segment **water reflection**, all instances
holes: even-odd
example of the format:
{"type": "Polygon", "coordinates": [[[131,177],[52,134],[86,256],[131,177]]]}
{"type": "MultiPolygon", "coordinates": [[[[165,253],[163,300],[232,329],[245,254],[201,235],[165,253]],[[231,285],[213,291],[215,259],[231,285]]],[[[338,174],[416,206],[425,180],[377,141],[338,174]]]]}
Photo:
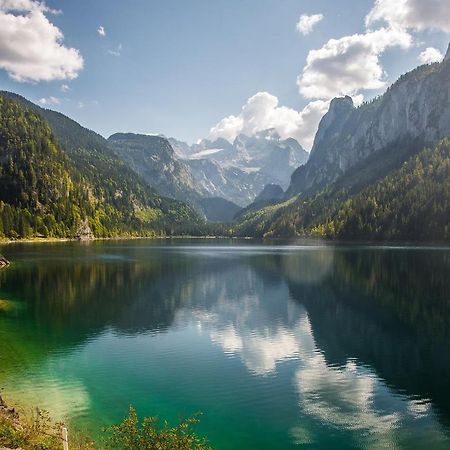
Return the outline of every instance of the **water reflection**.
{"type": "MultiPolygon", "coordinates": [[[[130,338],[137,358],[144,358],[146,346],[162,346],[153,336],[167,336],[164,349],[155,352],[175,352],[184,345],[203,347],[207,343],[220,350],[234,371],[239,373],[233,361],[240,361],[250,378],[237,381],[252,387],[250,379],[263,380],[272,388],[262,392],[273,405],[273,414],[284,418],[286,432],[292,444],[309,444],[324,448],[419,448],[426,442],[438,449],[449,445],[450,391],[447,386],[450,373],[450,287],[447,275],[450,271],[450,250],[311,247],[307,248],[216,246],[150,246],[140,243],[94,245],[89,247],[56,246],[41,254],[31,252],[28,247],[17,247],[14,267],[0,273],[0,296],[3,304],[17,305],[0,309],[0,332],[3,342],[11,342],[0,350],[0,377],[3,381],[12,375],[7,369],[17,370],[17,362],[37,369],[44,390],[51,386],[55,404],[63,404],[66,393],[71,392],[88,410],[95,401],[95,393],[82,378],[61,386],[51,375],[55,364],[77,363],[96,352],[108,353],[108,346],[122,347],[129,353],[130,338]],[[275,395],[294,399],[296,414],[276,399],[275,395]],[[193,331],[202,340],[197,342],[192,336],[193,331]]],[[[179,359],[169,365],[177,371],[192,372],[194,363],[179,359]]],[[[234,408],[239,404],[238,392],[223,386],[234,408]]],[[[195,372],[206,370],[207,361],[196,361],[195,372]]],[[[206,395],[207,389],[199,390],[192,379],[195,395],[206,395]]],[[[277,419],[266,416],[268,427],[277,419]]],[[[273,445],[267,442],[267,448],[277,448],[279,438],[273,445]]],[[[142,365],[142,371],[155,369],[142,365]]],[[[106,360],[105,365],[118,363],[106,360]]]]}

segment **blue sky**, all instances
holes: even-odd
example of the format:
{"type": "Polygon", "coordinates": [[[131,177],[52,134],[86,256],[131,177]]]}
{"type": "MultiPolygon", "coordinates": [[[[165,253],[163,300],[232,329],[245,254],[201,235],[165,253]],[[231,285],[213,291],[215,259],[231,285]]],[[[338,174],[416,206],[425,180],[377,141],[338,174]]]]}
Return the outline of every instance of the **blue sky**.
{"type": "MultiPolygon", "coordinates": [[[[447,0],[431,0],[427,3],[431,9],[435,3],[436,14],[422,23],[421,13],[405,15],[402,23],[394,23],[386,4],[378,5],[381,18],[368,26],[364,19],[375,6],[375,0],[213,0],[136,0],[125,2],[100,0],[48,1],[43,16],[63,33],[59,40],[61,46],[78,51],[79,61],[83,59],[83,68],[78,68],[72,57],[72,73],[43,75],[38,79],[28,79],[30,71],[21,78],[9,63],[13,46],[8,40],[18,40],[17,29],[10,35],[0,33],[0,88],[20,93],[33,101],[47,102],[48,107],[61,111],[88,127],[106,136],[118,131],[164,134],[192,142],[209,135],[210,129],[232,114],[231,120],[222,123],[213,133],[213,138],[221,135],[231,139],[239,130],[251,134],[257,126],[276,125],[284,135],[292,134],[308,146],[320,115],[325,111],[330,96],[341,94],[362,95],[369,98],[383,91],[383,86],[376,86],[380,78],[385,83],[393,82],[401,74],[420,64],[418,57],[427,47],[445,53],[450,36],[446,25],[440,22],[447,0]],[[327,84],[317,74],[317,70],[333,70],[336,60],[322,59],[319,65],[312,64],[301,95],[297,79],[303,72],[309,51],[321,49],[331,38],[338,39],[387,27],[396,29],[396,35],[391,34],[383,47],[371,51],[369,58],[376,54],[378,67],[384,72],[375,80],[359,80],[347,91],[347,77],[336,71],[343,81],[339,91],[332,83],[325,93],[321,86],[327,84]],[[300,15],[322,14],[323,18],[305,36],[296,27],[300,15]],[[268,93],[254,100],[244,115],[239,115],[244,104],[257,93],[268,93]],[[301,111],[311,102],[322,102],[313,104],[317,111],[312,117],[301,111]],[[104,27],[105,37],[97,31],[100,26],[104,27]],[[276,96],[279,105],[272,104],[276,96]]],[[[36,0],[0,0],[0,14],[30,14],[30,5],[17,12],[7,7],[8,2],[36,4],[36,0]]],[[[411,8],[420,0],[398,0],[411,8]]],[[[41,26],[36,22],[24,26],[41,26]]],[[[450,22],[450,10],[446,19],[450,22]]]]}

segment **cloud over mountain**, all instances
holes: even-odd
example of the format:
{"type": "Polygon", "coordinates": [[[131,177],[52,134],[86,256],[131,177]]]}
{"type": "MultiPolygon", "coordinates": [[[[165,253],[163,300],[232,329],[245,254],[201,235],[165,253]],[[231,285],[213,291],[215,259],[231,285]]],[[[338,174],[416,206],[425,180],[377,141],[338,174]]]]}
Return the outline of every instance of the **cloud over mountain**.
{"type": "Polygon", "coordinates": [[[210,130],[210,134],[211,138],[216,139],[220,137],[233,141],[237,135],[242,133],[251,136],[258,132],[271,128],[274,128],[282,138],[294,137],[306,148],[310,148],[320,119],[326,111],[328,107],[328,102],[320,101],[311,102],[301,112],[284,106],[279,106],[279,101],[277,97],[267,92],[259,92],[248,99],[241,111],[237,116],[231,115],[223,119],[210,130]]]}
{"type": "MultiPolygon", "coordinates": [[[[306,148],[310,148],[321,117],[325,113],[332,98],[347,95],[352,96],[355,105],[361,104],[367,91],[376,91],[387,87],[388,75],[380,59],[387,50],[395,48],[406,50],[416,44],[414,32],[426,30],[436,30],[450,33],[450,9],[447,0],[401,0],[394,2],[390,0],[375,0],[372,8],[364,19],[362,32],[330,39],[319,48],[310,50],[303,69],[296,79],[300,95],[310,101],[301,112],[278,105],[278,98],[266,92],[260,92],[248,99],[240,114],[227,116],[211,129],[210,134],[213,138],[222,137],[232,141],[240,132],[250,135],[267,128],[275,128],[282,137],[294,137],[306,148]]],[[[323,14],[303,15],[297,23],[297,30],[304,35],[308,35],[323,18],[323,14]]],[[[431,46],[420,53],[419,60],[423,63],[429,63],[441,60],[443,56],[439,50],[431,46]]]]}
{"type": "Polygon", "coordinates": [[[431,47],[427,47],[424,51],[420,53],[418,58],[420,62],[424,64],[428,64],[441,61],[444,57],[444,56],[438,49],[431,47]]]}
{"type": "Polygon", "coordinates": [[[387,28],[382,28],[375,31],[343,37],[339,39],[330,39],[323,47],[309,52],[306,65],[297,81],[301,94],[307,98],[329,99],[339,95],[355,95],[361,90],[374,90],[385,87],[384,71],[380,63],[379,57],[387,48],[398,46],[407,49],[411,44],[411,36],[402,30],[387,28]]]}

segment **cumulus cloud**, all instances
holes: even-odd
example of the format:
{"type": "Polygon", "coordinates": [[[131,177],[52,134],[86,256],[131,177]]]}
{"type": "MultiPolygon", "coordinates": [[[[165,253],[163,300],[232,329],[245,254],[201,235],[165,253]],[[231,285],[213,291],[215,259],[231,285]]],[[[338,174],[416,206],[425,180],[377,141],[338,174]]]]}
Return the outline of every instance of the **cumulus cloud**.
{"type": "Polygon", "coordinates": [[[313,28],[321,21],[322,21],[324,17],[323,14],[316,14],[312,15],[301,15],[296,27],[297,27],[297,31],[303,34],[303,35],[307,35],[312,32],[313,28]]]}
{"type": "Polygon", "coordinates": [[[19,82],[32,82],[71,79],[75,78],[83,67],[83,59],[78,50],[64,46],[62,32],[48,20],[47,15],[55,12],[46,7],[44,3],[33,0],[0,0],[0,68],[6,70],[10,77],[19,82]]]}
{"type": "MultiPolygon", "coordinates": [[[[365,19],[366,28],[365,32],[328,40],[321,48],[312,50],[308,54],[306,64],[297,79],[300,94],[305,98],[312,100],[301,112],[278,105],[278,98],[265,92],[261,92],[250,98],[243,107],[240,114],[227,116],[209,131],[212,138],[222,137],[231,141],[240,133],[251,135],[267,128],[275,128],[282,137],[290,136],[299,140],[305,148],[310,148],[320,120],[327,109],[331,99],[338,96],[351,95],[356,105],[362,104],[364,91],[375,91],[385,88],[387,83],[387,75],[379,58],[390,48],[409,49],[413,43],[413,32],[429,29],[450,32],[450,9],[447,0],[399,0],[395,2],[391,0],[376,0],[374,6],[365,19]]],[[[306,35],[324,18],[321,14],[310,15],[302,15],[297,25],[298,31],[306,35]]],[[[443,56],[438,50],[431,47],[419,54],[420,61],[427,63],[441,60],[443,56]]]]}
{"type": "Polygon", "coordinates": [[[450,32],[450,9],[448,0],[396,0],[395,2],[391,0],[377,0],[373,8],[366,17],[366,24],[369,26],[379,21],[383,21],[394,27],[419,31],[428,30],[439,30],[445,32],[450,32]]]}
{"type": "Polygon", "coordinates": [[[306,148],[310,148],[316,131],[321,118],[328,108],[328,102],[320,100],[309,103],[301,112],[284,106],[279,106],[278,98],[266,92],[260,92],[250,98],[243,107],[239,115],[232,115],[223,119],[209,131],[211,138],[216,139],[220,137],[232,141],[241,133],[251,136],[258,132],[271,128],[275,128],[282,138],[294,137],[306,148]]]}
{"type": "Polygon", "coordinates": [[[97,30],[98,34],[103,37],[107,36],[106,35],[106,32],[103,26],[99,26],[99,28],[97,30]]]}
{"type": "Polygon", "coordinates": [[[38,103],[43,106],[52,106],[60,104],[60,99],[56,97],[52,96],[48,96],[50,97],[45,97],[38,100],[38,103]]]}
{"type": "Polygon", "coordinates": [[[338,39],[331,39],[320,49],[310,51],[307,58],[307,63],[297,81],[301,93],[305,98],[328,99],[340,95],[355,95],[361,90],[376,90],[385,86],[385,74],[378,57],[388,48],[398,46],[404,48],[410,47],[412,42],[411,36],[403,30],[391,28],[382,28],[375,31],[370,31],[364,34],[356,34],[338,39]]]}
{"type": "Polygon", "coordinates": [[[441,61],[443,60],[444,56],[438,49],[431,47],[429,47],[419,54],[418,58],[420,62],[424,64],[428,64],[441,61]]]}
{"type": "Polygon", "coordinates": [[[61,92],[65,92],[64,93],[71,91],[71,90],[70,86],[66,84],[62,84],[60,88],[61,92]]]}
{"type": "MultiPolygon", "coordinates": [[[[350,95],[356,98],[360,102],[363,98],[361,92],[367,90],[379,90],[386,86],[387,76],[380,61],[380,57],[387,49],[395,47],[406,49],[411,48],[413,41],[412,31],[438,30],[450,33],[450,11],[448,0],[430,0],[426,2],[422,0],[376,0],[374,6],[364,20],[367,28],[364,33],[345,36],[339,39],[331,39],[320,48],[309,52],[306,64],[297,81],[300,93],[306,98],[327,100],[335,96],[350,95]]],[[[419,60],[424,63],[428,63],[442,60],[443,56],[438,50],[431,47],[419,54],[419,60]]]]}

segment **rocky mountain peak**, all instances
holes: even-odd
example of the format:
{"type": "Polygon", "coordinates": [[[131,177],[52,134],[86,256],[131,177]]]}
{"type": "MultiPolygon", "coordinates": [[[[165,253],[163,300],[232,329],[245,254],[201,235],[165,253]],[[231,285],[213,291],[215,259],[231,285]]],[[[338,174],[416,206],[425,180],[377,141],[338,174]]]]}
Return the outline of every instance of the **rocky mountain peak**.
{"type": "Polygon", "coordinates": [[[347,95],[343,97],[337,97],[332,100],[330,104],[329,112],[332,112],[336,110],[347,109],[353,109],[354,105],[352,97],[351,97],[347,95]]]}
{"type": "Polygon", "coordinates": [[[349,95],[344,97],[337,97],[332,100],[328,111],[321,120],[315,138],[312,150],[311,151],[311,156],[317,156],[317,154],[325,151],[323,148],[323,142],[329,140],[331,136],[339,134],[349,115],[356,109],[354,105],[353,100],[349,95]]]}
{"type": "Polygon", "coordinates": [[[335,99],[331,102],[329,110],[321,120],[308,163],[296,170],[292,176],[291,184],[287,192],[287,197],[301,193],[309,195],[332,183],[356,166],[371,157],[378,152],[390,152],[413,151],[424,144],[431,145],[450,135],[450,104],[447,93],[450,87],[450,47],[442,64],[419,67],[404,75],[381,97],[356,109],[350,97],[335,99]]]}

